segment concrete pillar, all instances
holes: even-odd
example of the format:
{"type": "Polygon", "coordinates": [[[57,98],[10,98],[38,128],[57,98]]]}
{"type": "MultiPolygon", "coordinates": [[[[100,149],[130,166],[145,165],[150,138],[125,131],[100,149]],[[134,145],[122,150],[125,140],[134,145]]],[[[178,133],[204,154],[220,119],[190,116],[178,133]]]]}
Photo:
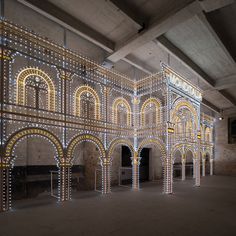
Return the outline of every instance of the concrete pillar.
{"type": "Polygon", "coordinates": [[[185,164],[185,160],[182,159],[182,180],[185,180],[186,178],[186,174],[185,173],[186,169],[185,164]]]}
{"type": "Polygon", "coordinates": [[[107,194],[111,193],[111,183],[110,185],[111,181],[111,162],[109,158],[103,158],[102,163],[102,194],[107,194]]]}
{"type": "Polygon", "coordinates": [[[58,191],[58,200],[61,201],[66,201],[71,199],[71,164],[67,162],[63,162],[59,164],[59,174],[58,191]]]}
{"type": "Polygon", "coordinates": [[[213,159],[211,157],[210,162],[210,175],[213,175],[213,159]]]}
{"type": "Polygon", "coordinates": [[[135,190],[139,190],[140,186],[139,175],[139,171],[140,159],[142,158],[138,157],[137,153],[134,153],[134,157],[130,158],[132,159],[132,189],[135,190]]]}
{"type": "Polygon", "coordinates": [[[205,159],[202,159],[202,175],[204,178],[205,174],[205,163],[206,163],[205,159]]]}

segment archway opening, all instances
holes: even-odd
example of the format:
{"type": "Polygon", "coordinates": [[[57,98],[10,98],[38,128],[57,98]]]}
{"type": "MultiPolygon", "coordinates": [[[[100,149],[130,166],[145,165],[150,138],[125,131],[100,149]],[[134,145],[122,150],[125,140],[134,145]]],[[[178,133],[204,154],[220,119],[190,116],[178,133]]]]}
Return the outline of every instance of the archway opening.
{"type": "Polygon", "coordinates": [[[192,175],[194,174],[193,171],[194,171],[193,160],[194,157],[192,151],[188,150],[186,152],[186,157],[185,172],[186,178],[191,178],[195,177],[192,175]]]}
{"type": "Polygon", "coordinates": [[[100,155],[99,149],[93,142],[83,141],[79,143],[78,143],[74,149],[73,153],[72,168],[72,179],[71,177],[72,197],[74,193],[74,197],[75,196],[77,192],[86,191],[93,191],[91,190],[101,191],[102,189],[102,172],[100,155]]]}
{"type": "Polygon", "coordinates": [[[144,186],[143,184],[148,181],[153,182],[161,186],[163,178],[162,155],[161,151],[157,145],[153,144],[149,144],[144,147],[143,147],[140,153],[140,157],[141,157],[139,170],[140,182],[142,184],[142,188],[144,186]]]}
{"type": "Polygon", "coordinates": [[[180,151],[178,150],[176,151],[175,151],[174,155],[173,159],[174,157],[173,172],[173,178],[176,179],[181,179],[182,177],[182,155],[180,151]]]}
{"type": "Polygon", "coordinates": [[[14,147],[12,155],[14,157],[12,161],[13,166],[12,173],[12,199],[13,207],[19,208],[23,208],[28,206],[37,205],[45,205],[54,202],[56,198],[54,198],[51,196],[57,197],[58,191],[58,170],[56,156],[57,158],[58,154],[53,145],[50,141],[42,136],[35,136],[29,135],[17,141],[14,147]]]}
{"type": "Polygon", "coordinates": [[[205,175],[210,175],[210,154],[207,152],[205,156],[205,175]]]}
{"type": "Polygon", "coordinates": [[[112,190],[115,190],[115,187],[119,186],[122,187],[131,187],[132,181],[132,160],[131,162],[132,153],[129,147],[123,144],[118,144],[113,150],[112,154],[111,173],[111,184],[112,190]]]}

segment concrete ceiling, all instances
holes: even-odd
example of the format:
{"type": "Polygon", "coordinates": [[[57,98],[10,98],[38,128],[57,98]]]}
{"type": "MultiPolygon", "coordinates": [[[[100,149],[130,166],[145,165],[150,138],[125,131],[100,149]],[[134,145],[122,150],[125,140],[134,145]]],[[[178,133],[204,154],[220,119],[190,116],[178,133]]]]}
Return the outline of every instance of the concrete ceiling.
{"type": "Polygon", "coordinates": [[[107,53],[103,53],[105,64],[113,65],[115,69],[133,78],[138,79],[151,73],[160,71],[160,61],[165,62],[198,86],[204,91],[204,103],[210,108],[218,112],[223,109],[236,107],[236,66],[235,62],[236,56],[236,0],[125,0],[121,1],[115,0],[17,0],[77,34],[103,49],[107,53]]]}

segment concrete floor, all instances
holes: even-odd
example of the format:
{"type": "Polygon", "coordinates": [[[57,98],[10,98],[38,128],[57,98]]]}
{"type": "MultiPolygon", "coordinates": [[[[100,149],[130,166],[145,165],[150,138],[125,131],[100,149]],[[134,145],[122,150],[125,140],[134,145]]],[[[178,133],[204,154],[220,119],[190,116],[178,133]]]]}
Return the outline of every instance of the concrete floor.
{"type": "Polygon", "coordinates": [[[165,236],[173,235],[190,236],[200,235],[205,236],[231,236],[236,235],[236,177],[207,176],[202,179],[200,188],[192,188],[193,180],[179,181],[174,182],[174,195],[162,195],[162,186],[155,183],[142,183],[142,191],[134,192],[124,188],[115,188],[113,193],[107,196],[102,196],[94,192],[81,192],[76,195],[72,201],[61,204],[55,203],[53,199],[46,197],[39,199],[24,201],[19,201],[15,204],[17,209],[10,212],[0,214],[0,235],[3,236],[57,236],[82,236],[87,235],[91,236],[96,235],[125,235],[148,236],[152,235],[165,236]]]}

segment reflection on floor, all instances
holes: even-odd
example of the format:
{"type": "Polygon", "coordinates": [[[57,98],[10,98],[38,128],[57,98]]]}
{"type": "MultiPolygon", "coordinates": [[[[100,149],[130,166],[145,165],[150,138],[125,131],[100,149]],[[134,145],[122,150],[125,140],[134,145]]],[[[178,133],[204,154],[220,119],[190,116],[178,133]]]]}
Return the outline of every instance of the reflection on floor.
{"type": "Polygon", "coordinates": [[[170,195],[166,195],[162,194],[162,184],[153,182],[141,183],[141,190],[137,192],[128,188],[116,187],[110,195],[105,196],[95,192],[79,192],[73,195],[73,201],[62,203],[57,203],[56,199],[43,195],[36,199],[15,201],[15,206],[13,211],[0,214],[0,220],[1,236],[20,236],[35,235],[54,236],[67,235],[74,236],[87,235],[91,236],[96,235],[143,235],[163,235],[167,236],[171,235],[192,236],[199,235],[230,236],[236,235],[235,213],[236,211],[236,177],[207,176],[201,179],[201,188],[193,187],[194,180],[178,181],[174,182],[174,194],[170,195]]]}

